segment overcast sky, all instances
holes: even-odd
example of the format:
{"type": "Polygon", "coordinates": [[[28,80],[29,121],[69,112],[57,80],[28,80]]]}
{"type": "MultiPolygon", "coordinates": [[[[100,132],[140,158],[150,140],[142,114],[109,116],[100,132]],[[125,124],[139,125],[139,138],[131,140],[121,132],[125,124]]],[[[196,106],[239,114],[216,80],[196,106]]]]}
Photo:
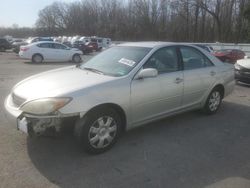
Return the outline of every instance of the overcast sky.
{"type": "MultiPolygon", "coordinates": [[[[6,27],[14,25],[12,24],[18,24],[21,28],[22,26],[26,26],[30,27],[34,25],[38,17],[38,12],[46,6],[56,1],[57,0],[0,0],[1,1],[0,8],[0,26],[4,26],[6,27]]],[[[65,2],[71,2],[78,1],[80,0],[62,0],[65,2]]]]}

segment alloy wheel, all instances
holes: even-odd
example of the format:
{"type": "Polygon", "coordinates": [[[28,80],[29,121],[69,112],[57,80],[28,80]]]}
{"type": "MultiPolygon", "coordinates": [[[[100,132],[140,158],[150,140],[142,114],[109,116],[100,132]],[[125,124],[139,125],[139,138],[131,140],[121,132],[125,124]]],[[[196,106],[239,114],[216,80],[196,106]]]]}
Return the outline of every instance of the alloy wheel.
{"type": "Polygon", "coordinates": [[[91,125],[91,126],[89,130],[88,137],[89,142],[92,147],[102,149],[100,148],[104,148],[110,145],[114,139],[117,133],[117,124],[115,120],[112,117],[108,116],[104,116],[99,118],[91,125]]]}
{"type": "Polygon", "coordinates": [[[221,100],[220,92],[218,91],[214,91],[211,95],[209,99],[208,105],[210,110],[212,111],[216,111],[218,108],[220,104],[221,100]]]}

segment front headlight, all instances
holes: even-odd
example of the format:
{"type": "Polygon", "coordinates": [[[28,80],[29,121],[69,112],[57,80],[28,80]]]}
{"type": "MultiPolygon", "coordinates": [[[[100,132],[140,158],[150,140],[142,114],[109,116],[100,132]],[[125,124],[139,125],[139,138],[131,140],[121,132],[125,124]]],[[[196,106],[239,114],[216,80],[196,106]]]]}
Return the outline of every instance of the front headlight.
{"type": "Polygon", "coordinates": [[[239,64],[235,63],[234,66],[236,70],[240,70],[241,68],[239,64]]]}
{"type": "Polygon", "coordinates": [[[71,98],[66,97],[62,97],[60,98],[44,98],[31,101],[29,101],[23,104],[20,108],[21,111],[32,114],[43,115],[52,113],[58,110],[67,104],[71,101],[71,98]]]}

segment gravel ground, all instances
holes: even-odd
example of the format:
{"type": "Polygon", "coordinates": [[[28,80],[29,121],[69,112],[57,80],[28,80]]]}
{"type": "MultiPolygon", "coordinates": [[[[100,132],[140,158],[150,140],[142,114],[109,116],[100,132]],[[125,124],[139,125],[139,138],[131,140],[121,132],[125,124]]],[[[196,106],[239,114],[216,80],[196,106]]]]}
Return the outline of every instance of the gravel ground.
{"type": "MultiPolygon", "coordinates": [[[[126,133],[112,150],[100,155],[94,156],[84,153],[76,143],[72,135],[70,134],[55,138],[29,138],[24,134],[11,127],[4,115],[3,107],[4,99],[15,83],[28,76],[44,71],[73,64],[68,62],[62,63],[46,63],[37,65],[21,60],[14,54],[10,52],[0,53],[0,169],[0,187],[7,188],[17,187],[34,188],[38,187],[87,188],[123,188],[146,187],[193,188],[250,188],[250,86],[244,85],[237,85],[232,95],[224,99],[222,107],[216,115],[206,116],[198,112],[190,112],[149,124],[126,133]]],[[[84,60],[90,57],[85,55],[84,60]]]]}

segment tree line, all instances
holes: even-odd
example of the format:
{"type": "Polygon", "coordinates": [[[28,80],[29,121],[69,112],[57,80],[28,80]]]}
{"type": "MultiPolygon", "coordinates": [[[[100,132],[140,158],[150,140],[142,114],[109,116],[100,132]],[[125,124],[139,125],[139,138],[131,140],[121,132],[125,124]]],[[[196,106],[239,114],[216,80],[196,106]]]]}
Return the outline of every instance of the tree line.
{"type": "Polygon", "coordinates": [[[145,40],[154,40],[192,42],[232,42],[236,43],[241,42],[250,42],[250,0],[83,0],[70,3],[56,2],[39,11],[36,27],[34,31],[36,35],[45,36],[76,35],[91,36],[95,35],[98,36],[109,37],[115,40],[128,40],[132,41],[145,40]]]}

